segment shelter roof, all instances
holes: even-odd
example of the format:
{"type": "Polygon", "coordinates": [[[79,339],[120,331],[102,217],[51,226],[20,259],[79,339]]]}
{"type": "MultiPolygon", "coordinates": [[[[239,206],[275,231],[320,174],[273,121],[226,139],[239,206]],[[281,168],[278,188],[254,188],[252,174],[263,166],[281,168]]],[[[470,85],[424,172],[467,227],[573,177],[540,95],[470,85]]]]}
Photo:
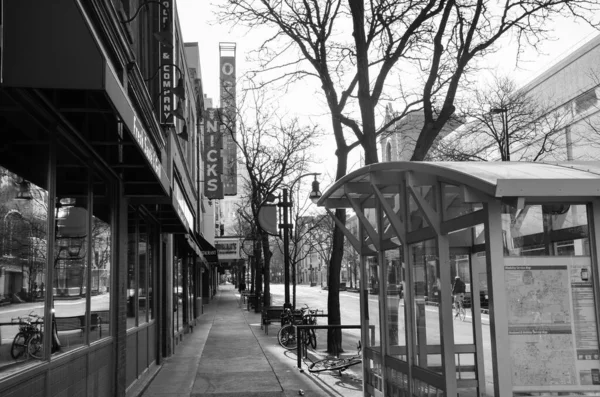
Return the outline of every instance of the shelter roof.
{"type": "Polygon", "coordinates": [[[413,176],[417,184],[428,184],[418,181],[439,181],[457,185],[463,185],[492,197],[530,197],[534,198],[565,197],[591,197],[600,196],[600,161],[579,161],[548,163],[543,162],[386,162],[369,165],[352,172],[337,181],[325,191],[317,205],[332,208],[337,208],[340,199],[350,197],[358,199],[365,199],[373,194],[367,185],[376,185],[383,193],[387,188],[391,192],[394,185],[398,185],[409,174],[413,176]],[[363,190],[357,187],[363,184],[363,190]]]}

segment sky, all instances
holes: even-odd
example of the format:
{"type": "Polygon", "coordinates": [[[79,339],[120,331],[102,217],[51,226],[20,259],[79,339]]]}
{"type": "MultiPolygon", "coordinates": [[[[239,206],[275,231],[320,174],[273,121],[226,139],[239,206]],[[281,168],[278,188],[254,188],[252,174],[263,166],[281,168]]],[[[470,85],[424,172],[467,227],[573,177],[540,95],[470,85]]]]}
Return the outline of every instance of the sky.
{"type": "MultiPolygon", "coordinates": [[[[219,94],[219,42],[237,42],[236,64],[238,77],[246,70],[245,53],[253,48],[262,36],[258,30],[249,32],[242,27],[232,28],[216,24],[214,13],[214,3],[222,3],[226,0],[176,0],[184,42],[197,42],[200,50],[201,70],[205,93],[217,102],[219,94]]],[[[585,24],[562,20],[554,26],[556,40],[544,43],[539,54],[531,52],[525,55],[519,69],[515,67],[516,46],[508,40],[502,45],[503,49],[485,60],[488,65],[503,74],[510,74],[519,86],[530,81],[545,70],[599,33],[585,24]]],[[[293,98],[293,103],[298,104],[297,109],[305,112],[309,108],[308,104],[323,103],[322,100],[315,101],[314,91],[320,88],[302,85],[287,93],[288,98],[293,98]]],[[[320,160],[324,163],[312,172],[324,172],[335,169],[334,142],[322,144],[320,160]]],[[[358,168],[359,157],[354,156],[351,167],[358,168]]],[[[301,113],[303,117],[315,116],[320,110],[313,110],[311,114],[301,113]]],[[[323,117],[324,128],[329,128],[329,122],[323,117]]]]}

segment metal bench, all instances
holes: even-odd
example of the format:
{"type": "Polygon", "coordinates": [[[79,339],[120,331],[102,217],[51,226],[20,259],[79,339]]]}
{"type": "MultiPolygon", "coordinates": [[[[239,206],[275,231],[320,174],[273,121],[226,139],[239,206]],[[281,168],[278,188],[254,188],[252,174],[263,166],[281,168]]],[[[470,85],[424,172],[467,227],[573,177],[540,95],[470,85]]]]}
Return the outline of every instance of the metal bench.
{"type": "Polygon", "coordinates": [[[270,324],[271,324],[273,320],[278,320],[281,324],[281,316],[284,310],[283,306],[272,306],[268,307],[263,307],[261,313],[261,329],[264,329],[264,331],[268,336],[268,328],[270,324]]]}
{"type": "MultiPolygon", "coordinates": [[[[58,332],[63,331],[80,330],[83,335],[85,328],[85,315],[79,315],[81,316],[65,317],[55,317],[56,324],[56,328],[58,332]]],[[[102,337],[102,318],[100,313],[91,313],[90,318],[90,330],[98,329],[99,337],[102,337]]]]}

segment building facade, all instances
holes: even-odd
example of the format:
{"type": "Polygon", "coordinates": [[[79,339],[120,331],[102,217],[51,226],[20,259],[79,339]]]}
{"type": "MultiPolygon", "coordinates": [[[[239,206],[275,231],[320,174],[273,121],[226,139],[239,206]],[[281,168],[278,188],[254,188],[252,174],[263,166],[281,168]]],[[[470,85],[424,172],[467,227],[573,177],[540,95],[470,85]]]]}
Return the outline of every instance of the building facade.
{"type": "Polygon", "coordinates": [[[199,171],[202,167],[199,125],[204,107],[199,61],[185,48],[174,1],[146,2],[133,0],[59,1],[28,0],[2,3],[0,10],[2,37],[0,77],[0,216],[0,396],[46,395],[126,396],[135,394],[160,366],[165,357],[178,353],[177,346],[194,325],[211,296],[203,297],[203,285],[215,275],[209,230],[203,227],[212,210],[203,199],[199,171]]]}

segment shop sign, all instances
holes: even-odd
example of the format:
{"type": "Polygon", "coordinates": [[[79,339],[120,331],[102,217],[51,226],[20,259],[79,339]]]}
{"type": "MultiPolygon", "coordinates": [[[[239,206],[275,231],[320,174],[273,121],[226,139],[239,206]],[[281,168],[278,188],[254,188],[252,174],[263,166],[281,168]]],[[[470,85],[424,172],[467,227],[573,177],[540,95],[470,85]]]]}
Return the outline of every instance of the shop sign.
{"type": "Polygon", "coordinates": [[[187,226],[190,231],[194,231],[194,218],[192,213],[186,201],[179,183],[175,180],[174,193],[175,201],[176,205],[175,208],[179,216],[183,223],[187,226]]]}
{"type": "Polygon", "coordinates": [[[174,52],[175,48],[173,28],[174,28],[173,9],[173,0],[161,0],[162,7],[160,7],[160,18],[161,32],[168,32],[172,34],[164,35],[163,39],[170,37],[172,42],[162,42],[160,46],[159,57],[160,55],[159,63],[161,67],[159,78],[161,94],[159,99],[160,107],[159,115],[161,124],[174,124],[174,117],[170,117],[172,112],[175,108],[175,96],[172,91],[175,86],[174,71],[174,52]]]}
{"type": "Polygon", "coordinates": [[[220,43],[220,48],[221,52],[220,59],[220,100],[223,116],[223,121],[225,132],[223,139],[223,161],[224,165],[223,182],[223,193],[227,196],[237,194],[237,146],[235,142],[236,130],[236,72],[235,45],[220,43]],[[223,55],[223,52],[232,53],[234,55],[223,55]]]}
{"type": "Polygon", "coordinates": [[[240,241],[237,239],[215,239],[215,246],[217,250],[218,254],[219,260],[236,259],[240,259],[240,241]]]}
{"type": "Polygon", "coordinates": [[[163,173],[162,166],[161,162],[157,155],[154,147],[150,139],[141,122],[134,113],[133,126],[133,136],[137,143],[139,147],[148,161],[152,169],[159,179],[160,180],[163,173]]]}
{"type": "Polygon", "coordinates": [[[222,134],[220,130],[220,124],[218,114],[218,109],[212,108],[208,108],[204,123],[204,157],[205,161],[204,180],[204,194],[209,199],[223,199],[223,185],[221,177],[223,173],[223,158],[221,154],[222,144],[222,134]]]}

